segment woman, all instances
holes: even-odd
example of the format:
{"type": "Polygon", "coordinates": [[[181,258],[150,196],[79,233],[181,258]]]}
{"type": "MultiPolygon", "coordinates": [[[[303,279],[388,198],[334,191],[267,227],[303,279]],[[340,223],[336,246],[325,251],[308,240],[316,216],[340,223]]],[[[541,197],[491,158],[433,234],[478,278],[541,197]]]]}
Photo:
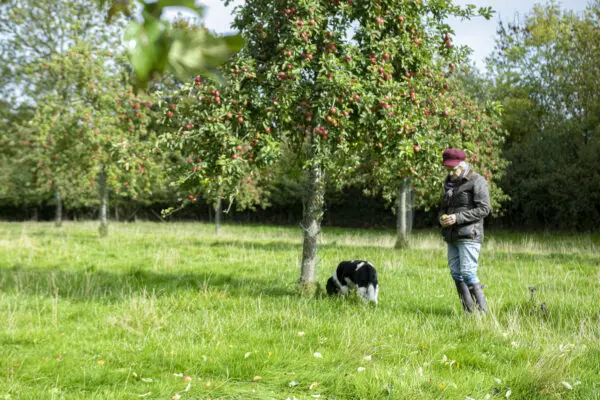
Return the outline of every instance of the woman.
{"type": "Polygon", "coordinates": [[[465,160],[466,155],[463,150],[450,148],[443,152],[443,166],[449,171],[443,186],[444,193],[438,218],[442,227],[442,235],[448,246],[448,262],[451,274],[455,282],[464,312],[471,312],[474,308],[473,298],[481,312],[487,312],[487,302],[480,282],[477,275],[478,259],[483,238],[483,220],[491,211],[487,182],[482,176],[472,170],[465,160]]]}

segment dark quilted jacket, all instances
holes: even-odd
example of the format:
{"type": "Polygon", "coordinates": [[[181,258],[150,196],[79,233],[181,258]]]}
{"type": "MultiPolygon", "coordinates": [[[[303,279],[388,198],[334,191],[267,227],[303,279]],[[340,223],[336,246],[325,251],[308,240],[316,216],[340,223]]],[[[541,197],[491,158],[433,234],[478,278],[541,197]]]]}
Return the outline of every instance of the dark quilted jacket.
{"type": "Polygon", "coordinates": [[[454,188],[452,196],[448,196],[444,194],[438,216],[438,222],[443,214],[456,214],[456,224],[442,229],[442,234],[445,241],[450,242],[458,242],[468,240],[473,240],[482,244],[484,235],[484,227],[483,220],[490,213],[491,209],[487,181],[480,175],[471,170],[465,177],[460,180],[454,188]]]}

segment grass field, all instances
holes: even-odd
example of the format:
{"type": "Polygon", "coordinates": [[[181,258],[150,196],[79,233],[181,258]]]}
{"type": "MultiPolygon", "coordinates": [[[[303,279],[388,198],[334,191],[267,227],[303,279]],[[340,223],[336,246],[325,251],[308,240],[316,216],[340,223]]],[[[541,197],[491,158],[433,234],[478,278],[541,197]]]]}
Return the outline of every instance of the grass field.
{"type": "Polygon", "coordinates": [[[325,229],[319,252],[318,277],[322,286],[338,262],[347,259],[368,259],[377,267],[381,286],[378,306],[365,305],[355,297],[345,299],[299,296],[295,283],[299,275],[301,236],[300,229],[262,226],[224,226],[217,238],[211,225],[195,223],[177,224],[111,224],[108,238],[98,238],[96,223],[68,223],[59,229],[48,223],[1,223],[0,232],[0,399],[361,399],[600,399],[600,235],[527,235],[503,233],[488,233],[481,257],[480,278],[485,285],[491,312],[485,317],[463,315],[453,283],[446,266],[444,245],[436,232],[415,232],[410,251],[393,250],[394,232],[325,229]],[[533,303],[528,287],[537,287],[533,303]]]}

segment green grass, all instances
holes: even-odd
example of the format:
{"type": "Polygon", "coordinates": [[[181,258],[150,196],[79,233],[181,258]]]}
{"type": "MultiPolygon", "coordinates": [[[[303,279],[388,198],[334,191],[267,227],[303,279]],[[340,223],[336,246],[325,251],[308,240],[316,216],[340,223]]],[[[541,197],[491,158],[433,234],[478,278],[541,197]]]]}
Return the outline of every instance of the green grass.
{"type": "Polygon", "coordinates": [[[321,286],[341,259],[368,259],[377,267],[381,285],[379,306],[365,305],[354,296],[347,299],[300,296],[294,283],[299,275],[301,236],[300,229],[260,226],[224,226],[218,238],[208,224],[112,224],[107,238],[98,238],[96,223],[68,223],[60,229],[45,223],[1,223],[0,230],[0,399],[135,399],[142,395],[152,399],[312,399],[419,399],[505,399],[509,390],[511,399],[600,399],[600,236],[588,235],[553,235],[488,234],[481,256],[480,277],[485,284],[491,313],[484,317],[463,315],[445,261],[445,248],[437,232],[417,232],[408,251],[393,250],[394,232],[335,229],[325,229],[319,252],[318,275],[321,286]],[[529,285],[537,286],[535,304],[530,301],[529,285]]]}

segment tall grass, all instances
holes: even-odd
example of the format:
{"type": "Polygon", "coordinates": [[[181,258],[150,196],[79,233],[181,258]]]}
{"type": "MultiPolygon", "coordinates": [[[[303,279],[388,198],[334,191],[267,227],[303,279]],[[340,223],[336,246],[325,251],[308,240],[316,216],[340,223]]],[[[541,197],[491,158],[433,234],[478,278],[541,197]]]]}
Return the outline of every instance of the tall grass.
{"type": "Polygon", "coordinates": [[[481,257],[480,277],[485,284],[490,310],[487,316],[463,316],[445,261],[445,248],[437,232],[418,232],[413,236],[411,250],[393,250],[394,232],[333,229],[325,229],[319,251],[318,276],[322,285],[341,259],[368,259],[377,267],[381,285],[379,306],[366,305],[356,298],[307,297],[299,295],[295,283],[299,275],[301,236],[299,229],[265,226],[224,226],[217,238],[211,225],[194,223],[170,224],[111,224],[109,237],[98,238],[96,223],[68,223],[59,229],[44,223],[6,223],[0,224],[0,355],[0,398],[23,399],[287,399],[468,399],[504,398],[519,399],[600,399],[600,307],[598,302],[600,273],[600,237],[592,235],[521,235],[506,233],[488,233],[481,257]]]}

